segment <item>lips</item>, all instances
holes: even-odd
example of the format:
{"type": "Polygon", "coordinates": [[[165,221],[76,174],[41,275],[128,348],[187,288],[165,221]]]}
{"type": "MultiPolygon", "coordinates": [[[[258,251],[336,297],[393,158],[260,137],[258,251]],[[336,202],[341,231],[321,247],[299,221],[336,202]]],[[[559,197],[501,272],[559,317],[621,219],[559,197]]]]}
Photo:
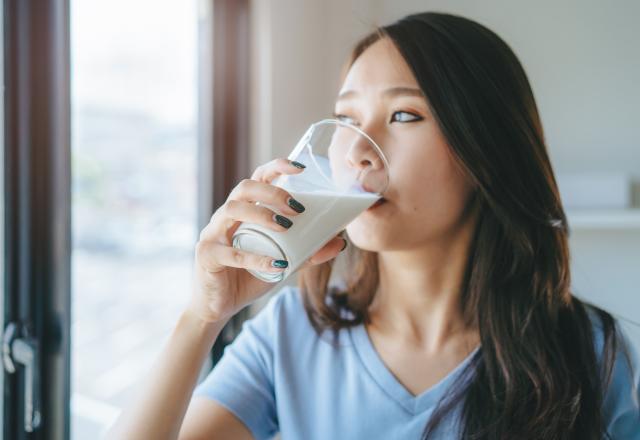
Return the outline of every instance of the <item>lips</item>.
{"type": "Polygon", "coordinates": [[[383,198],[381,198],[372,205],[369,209],[370,210],[374,209],[384,204],[387,200],[383,198]]]}

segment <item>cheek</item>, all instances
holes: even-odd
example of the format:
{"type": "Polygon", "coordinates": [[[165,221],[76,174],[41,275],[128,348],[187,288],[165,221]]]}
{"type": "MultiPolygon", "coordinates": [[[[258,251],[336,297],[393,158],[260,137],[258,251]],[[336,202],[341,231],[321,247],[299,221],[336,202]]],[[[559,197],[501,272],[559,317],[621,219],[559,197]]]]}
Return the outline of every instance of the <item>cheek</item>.
{"type": "MultiPolygon", "coordinates": [[[[446,144],[438,139],[434,139],[396,153],[390,161],[391,173],[391,184],[398,193],[398,198],[404,200],[406,196],[410,196],[413,200],[417,201],[437,192],[445,191],[452,181],[450,159],[446,144]]],[[[431,139],[425,135],[424,139],[431,139]]]]}
{"type": "Polygon", "coordinates": [[[362,216],[346,229],[355,245],[368,250],[399,249],[412,246],[416,243],[423,243],[435,237],[440,237],[455,228],[463,219],[466,205],[472,190],[468,180],[460,171],[449,151],[449,147],[438,135],[431,132],[421,137],[427,140],[415,146],[415,135],[411,140],[414,144],[404,143],[405,149],[395,148],[389,156],[391,175],[390,187],[393,192],[393,203],[386,209],[382,208],[376,215],[362,216]]]}
{"type": "Polygon", "coordinates": [[[392,166],[396,179],[394,183],[400,210],[406,215],[415,216],[416,220],[422,220],[432,224],[436,223],[445,224],[455,220],[456,216],[463,210],[470,191],[468,180],[460,171],[450,154],[446,144],[434,141],[418,154],[398,160],[392,166]]]}

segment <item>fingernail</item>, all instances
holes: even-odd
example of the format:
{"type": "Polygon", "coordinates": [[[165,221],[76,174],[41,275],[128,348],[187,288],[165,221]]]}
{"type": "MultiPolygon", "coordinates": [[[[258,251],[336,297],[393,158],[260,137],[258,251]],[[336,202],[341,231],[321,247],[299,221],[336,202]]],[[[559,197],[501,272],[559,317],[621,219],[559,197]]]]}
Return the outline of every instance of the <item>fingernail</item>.
{"type": "Polygon", "coordinates": [[[280,268],[284,268],[288,267],[288,261],[284,260],[272,260],[271,264],[272,264],[273,267],[280,268]]]}
{"type": "Polygon", "coordinates": [[[303,169],[307,167],[303,164],[299,162],[295,161],[291,161],[290,164],[300,169],[303,169]]]}
{"type": "Polygon", "coordinates": [[[290,207],[296,211],[296,212],[301,213],[305,211],[305,208],[301,203],[294,199],[290,197],[287,202],[290,207]]]}
{"type": "Polygon", "coordinates": [[[343,238],[344,244],[341,250],[339,251],[341,252],[345,250],[347,246],[348,243],[346,239],[343,238]]]}
{"type": "Polygon", "coordinates": [[[274,221],[280,225],[288,229],[289,228],[293,225],[293,222],[289,219],[280,215],[276,214],[274,216],[274,221]]]}

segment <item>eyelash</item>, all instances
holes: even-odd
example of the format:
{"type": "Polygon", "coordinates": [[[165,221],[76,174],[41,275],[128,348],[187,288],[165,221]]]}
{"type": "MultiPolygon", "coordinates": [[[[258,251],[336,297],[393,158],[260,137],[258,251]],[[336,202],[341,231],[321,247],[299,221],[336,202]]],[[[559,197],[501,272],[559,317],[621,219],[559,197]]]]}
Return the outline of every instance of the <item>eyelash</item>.
{"type": "MultiPolygon", "coordinates": [[[[421,121],[423,118],[411,112],[405,111],[395,111],[392,115],[392,119],[396,114],[401,113],[407,114],[412,116],[416,119],[405,121],[393,121],[393,120],[390,122],[398,122],[409,123],[421,121]]],[[[343,114],[341,114],[333,113],[334,118],[342,121],[343,119],[341,118],[353,119],[343,114]]],[[[352,124],[355,125],[357,124],[352,124]]]]}

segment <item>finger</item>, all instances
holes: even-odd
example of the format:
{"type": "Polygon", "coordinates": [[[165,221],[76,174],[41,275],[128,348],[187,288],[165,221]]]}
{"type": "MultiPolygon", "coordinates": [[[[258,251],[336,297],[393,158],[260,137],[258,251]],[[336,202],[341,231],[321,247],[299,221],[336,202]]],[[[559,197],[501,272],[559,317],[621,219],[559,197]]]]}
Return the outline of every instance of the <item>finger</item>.
{"type": "Polygon", "coordinates": [[[220,272],[226,267],[250,269],[258,271],[275,272],[281,272],[287,267],[275,267],[274,262],[283,260],[276,260],[271,257],[255,254],[211,241],[200,241],[196,246],[196,254],[198,263],[208,272],[213,273],[220,272]]]}
{"type": "Polygon", "coordinates": [[[228,200],[222,208],[222,215],[228,219],[240,222],[247,222],[256,223],[264,226],[278,232],[283,232],[290,228],[293,224],[291,220],[284,216],[278,214],[266,207],[254,204],[254,203],[237,200],[228,200]]]}
{"type": "Polygon", "coordinates": [[[276,213],[269,208],[252,203],[240,200],[227,200],[223,206],[218,209],[207,226],[202,231],[200,235],[200,240],[212,240],[229,245],[234,232],[239,226],[241,222],[249,222],[259,224],[278,232],[283,232],[289,229],[293,225],[293,221],[286,217],[276,213]]]}
{"type": "MultiPolygon", "coordinates": [[[[209,222],[200,233],[200,240],[209,240],[225,238],[224,243],[228,244],[230,237],[240,225],[240,221],[243,221],[242,213],[233,217],[227,216],[225,210],[229,204],[237,201],[254,202],[259,200],[262,204],[266,205],[282,214],[285,218],[298,215],[300,213],[305,211],[305,207],[298,201],[293,198],[287,191],[279,187],[269,184],[249,179],[244,179],[233,189],[224,205],[217,210],[212,216],[209,222]]],[[[277,219],[272,219],[278,223],[277,219]]],[[[283,223],[288,223],[285,219],[283,223]]],[[[269,215],[272,217],[273,213],[269,215]]]]}
{"type": "Polygon", "coordinates": [[[259,202],[268,206],[288,217],[297,215],[305,211],[305,207],[300,202],[296,200],[285,190],[279,187],[250,179],[243,179],[232,191],[228,197],[227,202],[213,214],[208,224],[203,229],[200,234],[200,239],[205,240],[214,239],[222,230],[227,232],[221,236],[226,237],[233,233],[240,225],[239,219],[235,219],[224,215],[221,209],[232,200],[241,201],[259,202]]]}
{"type": "Polygon", "coordinates": [[[305,165],[294,162],[284,158],[278,158],[256,168],[251,178],[251,179],[264,182],[269,183],[281,174],[297,174],[302,172],[305,169],[300,167],[305,165]],[[299,164],[297,166],[293,164],[299,164]]]}
{"type": "Polygon", "coordinates": [[[252,202],[257,202],[268,205],[274,209],[286,215],[290,215],[295,216],[304,211],[305,207],[298,201],[293,198],[289,192],[282,188],[266,183],[250,179],[244,179],[232,190],[228,197],[228,200],[242,200],[252,202]]]}
{"type": "Polygon", "coordinates": [[[309,266],[320,264],[330,260],[336,257],[346,248],[347,240],[341,236],[337,236],[332,239],[319,250],[302,265],[303,268],[309,266]]]}

